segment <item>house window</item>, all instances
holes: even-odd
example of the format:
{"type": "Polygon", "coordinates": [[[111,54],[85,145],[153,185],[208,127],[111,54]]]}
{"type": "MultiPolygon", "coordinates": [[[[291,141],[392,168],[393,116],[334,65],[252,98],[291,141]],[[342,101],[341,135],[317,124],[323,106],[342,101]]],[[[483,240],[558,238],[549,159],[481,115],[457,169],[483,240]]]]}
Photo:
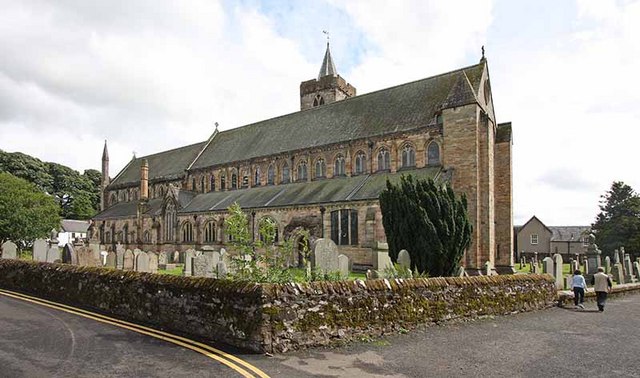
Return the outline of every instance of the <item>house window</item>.
{"type": "Polygon", "coordinates": [[[306,161],[301,161],[300,163],[299,161],[297,172],[298,175],[297,180],[299,181],[303,181],[307,180],[308,176],[307,175],[307,165],[306,161]]]}
{"type": "Polygon", "coordinates": [[[428,145],[427,150],[427,165],[433,166],[434,165],[440,165],[440,151],[438,143],[434,141],[433,141],[428,145]]]}
{"type": "Polygon", "coordinates": [[[210,221],[205,225],[204,230],[204,242],[207,243],[212,243],[216,241],[215,237],[216,237],[215,233],[216,225],[214,221],[210,221]]]}
{"type": "Polygon", "coordinates": [[[331,213],[331,239],[338,245],[358,245],[358,214],[356,210],[346,209],[333,211],[331,213]]]}
{"type": "Polygon", "coordinates": [[[355,173],[357,174],[363,174],[366,168],[366,155],[361,151],[356,154],[355,163],[355,173]]]}
{"type": "Polygon", "coordinates": [[[582,238],[582,242],[583,246],[588,247],[589,245],[589,238],[587,236],[583,236],[582,238]]]}
{"type": "Polygon", "coordinates": [[[405,145],[402,152],[402,167],[404,168],[411,167],[415,167],[415,151],[413,147],[409,145],[405,145]]]}
{"type": "Polygon", "coordinates": [[[339,154],[335,161],[334,177],[335,176],[344,176],[345,174],[345,160],[343,156],[339,154]]]}
{"type": "Polygon", "coordinates": [[[316,161],[315,168],[315,177],[317,178],[321,178],[326,176],[326,165],[324,159],[321,158],[316,161]]]}
{"type": "Polygon", "coordinates": [[[380,171],[385,170],[389,170],[390,168],[390,159],[388,150],[385,148],[383,148],[379,151],[377,161],[378,159],[378,170],[380,171]]]}
{"type": "Polygon", "coordinates": [[[216,187],[215,181],[215,177],[216,176],[212,175],[210,177],[210,191],[215,191],[215,185],[216,187]]]}
{"type": "Polygon", "coordinates": [[[323,97],[319,95],[316,95],[313,102],[313,107],[316,107],[324,104],[325,103],[323,97]]]}
{"type": "Polygon", "coordinates": [[[272,165],[270,165],[268,169],[267,183],[268,185],[272,185],[274,184],[275,174],[274,166],[272,165]]]}
{"type": "Polygon", "coordinates": [[[191,223],[189,222],[185,222],[182,228],[182,241],[185,242],[192,242],[193,240],[193,227],[191,223]]]}
{"type": "Polygon", "coordinates": [[[220,187],[223,192],[226,188],[226,176],[223,172],[220,177],[220,187]]]}
{"type": "Polygon", "coordinates": [[[530,240],[532,245],[537,245],[538,243],[538,234],[531,234],[530,236],[530,240]]]}
{"type": "Polygon", "coordinates": [[[260,178],[261,180],[260,173],[260,168],[258,167],[256,167],[254,175],[254,186],[260,186],[260,178]]]}

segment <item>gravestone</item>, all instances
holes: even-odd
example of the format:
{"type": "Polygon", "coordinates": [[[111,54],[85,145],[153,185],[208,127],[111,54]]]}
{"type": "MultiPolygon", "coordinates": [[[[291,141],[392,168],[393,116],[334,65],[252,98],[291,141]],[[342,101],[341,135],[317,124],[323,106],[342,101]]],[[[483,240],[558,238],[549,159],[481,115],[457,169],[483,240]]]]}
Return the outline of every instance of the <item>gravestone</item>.
{"type": "Polygon", "coordinates": [[[154,274],[158,272],[158,265],[159,267],[158,260],[158,254],[151,252],[147,252],[147,253],[149,260],[149,272],[154,274]]]}
{"type": "Polygon", "coordinates": [[[51,244],[47,251],[46,262],[51,263],[57,262],[61,262],[61,260],[60,251],[58,247],[57,242],[51,244]]]}
{"type": "Polygon", "coordinates": [[[631,261],[631,258],[629,254],[625,254],[624,260],[625,274],[625,281],[629,283],[632,283],[636,281],[636,276],[633,271],[633,265],[631,261]]]}
{"type": "Polygon", "coordinates": [[[633,262],[633,271],[636,278],[640,279],[640,264],[638,261],[634,261],[636,262],[633,262]]]}
{"type": "Polygon", "coordinates": [[[399,252],[397,259],[398,264],[402,267],[410,270],[411,268],[411,259],[409,254],[407,250],[403,249],[399,252]]]}
{"type": "Polygon", "coordinates": [[[185,263],[184,268],[184,276],[192,276],[192,261],[191,261],[195,256],[195,250],[189,249],[184,254],[185,263]]]}
{"type": "Polygon", "coordinates": [[[169,261],[167,254],[167,252],[162,251],[158,253],[158,264],[161,266],[163,266],[170,262],[169,261]]]}
{"type": "Polygon", "coordinates": [[[564,288],[563,267],[563,259],[561,255],[559,254],[554,254],[553,258],[554,262],[554,273],[553,273],[555,280],[556,289],[560,290],[564,288]]]}
{"type": "Polygon", "coordinates": [[[62,263],[69,264],[78,265],[78,257],[76,251],[75,251],[73,246],[71,243],[67,243],[63,248],[62,259],[62,263]]]}
{"type": "Polygon", "coordinates": [[[349,259],[346,255],[340,254],[338,257],[338,261],[339,269],[341,276],[343,279],[347,279],[349,276],[349,259]]]}
{"type": "Polygon", "coordinates": [[[545,257],[542,261],[543,266],[542,273],[547,274],[554,275],[554,263],[553,259],[549,257],[545,257]]]}
{"type": "Polygon", "coordinates": [[[617,264],[621,263],[620,254],[619,250],[615,248],[613,258],[613,263],[615,264],[617,264]]]}
{"type": "Polygon", "coordinates": [[[121,250],[117,250],[116,255],[116,269],[124,269],[124,257],[125,251],[121,250]]]}
{"type": "Polygon", "coordinates": [[[613,265],[612,270],[613,280],[614,280],[619,284],[625,284],[624,273],[622,265],[623,264],[617,263],[613,265]]]}
{"type": "Polygon", "coordinates": [[[366,279],[369,280],[378,279],[378,275],[377,271],[369,269],[366,272],[366,279]]]}
{"type": "Polygon", "coordinates": [[[47,242],[43,239],[38,239],[34,240],[33,247],[33,260],[39,262],[46,262],[47,260],[47,247],[48,249],[47,242]]]}
{"type": "Polygon", "coordinates": [[[605,270],[605,274],[610,274],[611,272],[611,258],[608,256],[606,256],[605,259],[605,264],[604,268],[605,270]]]}
{"type": "Polygon", "coordinates": [[[490,276],[493,275],[493,266],[490,261],[486,261],[484,265],[484,273],[486,276],[490,276]]]}
{"type": "Polygon", "coordinates": [[[134,256],[134,270],[138,270],[136,268],[137,261],[137,257],[142,251],[140,249],[136,248],[133,250],[134,256]]]}
{"type": "Polygon", "coordinates": [[[590,269],[590,266],[589,261],[586,257],[584,260],[583,258],[583,264],[582,271],[583,275],[586,275],[586,271],[587,273],[590,269]]]}
{"type": "Polygon", "coordinates": [[[9,240],[2,244],[2,258],[5,259],[17,259],[17,245],[11,241],[9,240]]]}
{"type": "Polygon", "coordinates": [[[533,262],[536,264],[538,264],[538,252],[534,252],[533,255],[533,262]]]}
{"type": "Polygon", "coordinates": [[[217,272],[217,276],[219,279],[223,279],[227,277],[228,271],[226,263],[223,261],[219,261],[217,264],[216,268],[217,272]]]}
{"type": "Polygon", "coordinates": [[[192,265],[192,276],[197,277],[206,277],[210,278],[214,276],[214,269],[215,265],[213,263],[211,255],[207,254],[201,254],[203,255],[196,256],[191,259],[192,265]]]}
{"type": "Polygon", "coordinates": [[[135,264],[135,270],[139,272],[144,272],[148,273],[149,271],[149,258],[148,254],[142,251],[138,250],[137,256],[135,253],[133,255],[135,259],[136,263],[135,264]]]}
{"type": "Polygon", "coordinates": [[[94,252],[91,248],[82,246],[75,250],[77,257],[77,265],[82,266],[86,266],[97,267],[98,263],[95,258],[94,252]]]}
{"type": "Polygon", "coordinates": [[[377,258],[376,261],[376,270],[380,271],[381,272],[388,268],[393,268],[393,264],[391,260],[387,251],[379,251],[375,253],[377,258]]]}
{"type": "Polygon", "coordinates": [[[108,253],[106,259],[105,267],[115,269],[116,267],[116,253],[112,251],[108,253]]]}
{"type": "Polygon", "coordinates": [[[339,270],[338,259],[338,247],[331,239],[321,238],[316,240],[312,253],[311,260],[312,266],[315,270],[325,272],[334,272],[339,270]]]}
{"type": "Polygon", "coordinates": [[[127,252],[131,252],[133,255],[133,269],[135,272],[136,268],[136,262],[137,264],[136,257],[137,257],[135,253],[130,249],[126,249],[125,253],[127,252]]]}
{"type": "Polygon", "coordinates": [[[178,251],[174,251],[172,255],[172,260],[171,262],[175,264],[180,263],[180,253],[178,251]]]}
{"type": "Polygon", "coordinates": [[[123,255],[123,265],[122,269],[128,271],[130,271],[134,270],[134,256],[132,251],[130,250],[126,250],[123,255]]]}
{"type": "Polygon", "coordinates": [[[522,270],[525,264],[526,264],[525,259],[524,257],[521,257],[519,263],[519,269],[522,270]]]}

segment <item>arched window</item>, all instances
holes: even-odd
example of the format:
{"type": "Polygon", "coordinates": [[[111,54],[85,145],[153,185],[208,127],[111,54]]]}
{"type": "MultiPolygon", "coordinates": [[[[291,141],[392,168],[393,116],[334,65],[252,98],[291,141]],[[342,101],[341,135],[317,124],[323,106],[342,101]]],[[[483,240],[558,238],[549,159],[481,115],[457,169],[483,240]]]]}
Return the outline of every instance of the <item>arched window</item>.
{"type": "Polygon", "coordinates": [[[216,225],[214,221],[210,221],[205,224],[204,231],[204,242],[207,243],[214,243],[216,240],[216,225]]]}
{"type": "Polygon", "coordinates": [[[313,107],[316,107],[324,104],[324,98],[320,95],[316,95],[313,102],[313,107]]]}
{"type": "Polygon", "coordinates": [[[290,181],[290,171],[289,167],[287,163],[284,163],[282,170],[282,183],[289,183],[290,181]]]}
{"type": "Polygon", "coordinates": [[[357,174],[361,174],[365,172],[366,168],[366,156],[363,151],[359,151],[356,155],[355,160],[355,173],[357,174]]]}
{"type": "Polygon", "coordinates": [[[303,181],[307,180],[308,177],[307,172],[307,165],[306,161],[303,160],[298,163],[297,174],[297,180],[299,181],[303,181]]]}
{"type": "Polygon", "coordinates": [[[254,175],[254,186],[260,186],[261,175],[260,168],[258,167],[256,167],[254,175]]]}
{"type": "Polygon", "coordinates": [[[248,172],[244,172],[242,179],[241,188],[247,188],[249,185],[249,174],[248,172]]]}
{"type": "Polygon", "coordinates": [[[267,184],[269,185],[273,185],[275,180],[275,170],[273,165],[270,165],[268,169],[267,184]]]}
{"type": "Polygon", "coordinates": [[[315,177],[317,178],[321,178],[326,176],[326,165],[324,159],[321,158],[316,161],[315,168],[315,177]]]}
{"type": "Polygon", "coordinates": [[[343,156],[339,154],[336,158],[335,162],[334,171],[334,176],[344,176],[345,174],[345,160],[343,156]]]}
{"type": "Polygon", "coordinates": [[[378,169],[379,171],[384,170],[389,170],[390,168],[390,164],[389,151],[385,148],[384,147],[379,150],[377,161],[378,159],[378,169]]]}
{"type": "Polygon", "coordinates": [[[164,223],[165,237],[165,241],[171,242],[175,240],[175,231],[177,219],[176,209],[175,205],[172,201],[168,201],[165,208],[164,223]]]}
{"type": "Polygon", "coordinates": [[[185,242],[192,242],[193,240],[193,227],[191,223],[186,221],[183,225],[182,230],[182,241],[185,242]]]}
{"type": "Polygon", "coordinates": [[[402,152],[402,167],[404,168],[411,167],[415,167],[415,152],[414,148],[410,145],[406,144],[403,149],[402,152]]]}
{"type": "Polygon", "coordinates": [[[210,188],[209,186],[210,191],[215,191],[216,184],[215,181],[215,175],[212,174],[210,177],[210,188]]]}
{"type": "Polygon", "coordinates": [[[202,176],[201,177],[201,192],[204,193],[206,189],[205,186],[205,179],[204,175],[202,176]]]}
{"type": "Polygon", "coordinates": [[[356,210],[346,209],[341,210],[336,210],[331,212],[330,222],[331,230],[331,239],[338,245],[358,245],[358,213],[356,210]]]}
{"type": "Polygon", "coordinates": [[[220,177],[220,187],[223,192],[226,188],[226,176],[223,172],[220,177]]]}
{"type": "Polygon", "coordinates": [[[196,177],[192,178],[192,186],[191,190],[194,191],[196,191],[196,178],[194,178],[196,177]]]}
{"type": "Polygon", "coordinates": [[[151,243],[151,235],[149,231],[145,231],[143,235],[144,239],[144,243],[151,243]]]}
{"type": "Polygon", "coordinates": [[[109,203],[110,205],[114,205],[118,202],[118,198],[116,194],[117,193],[111,193],[109,203]]]}
{"type": "Polygon", "coordinates": [[[232,171],[231,180],[231,188],[232,190],[237,189],[238,179],[238,178],[237,174],[235,170],[232,171]]]}
{"type": "Polygon", "coordinates": [[[438,143],[434,141],[433,141],[428,145],[427,150],[427,164],[431,166],[432,165],[439,165],[441,164],[440,157],[440,149],[438,143]]]}
{"type": "Polygon", "coordinates": [[[164,186],[161,186],[160,189],[160,196],[163,197],[165,193],[165,189],[164,186]]]}

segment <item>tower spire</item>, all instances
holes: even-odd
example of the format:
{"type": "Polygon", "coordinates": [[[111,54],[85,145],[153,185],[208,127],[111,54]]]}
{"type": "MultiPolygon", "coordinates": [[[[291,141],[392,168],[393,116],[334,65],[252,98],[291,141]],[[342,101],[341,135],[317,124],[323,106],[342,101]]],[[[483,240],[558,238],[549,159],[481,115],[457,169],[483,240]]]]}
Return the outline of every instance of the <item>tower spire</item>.
{"type": "Polygon", "coordinates": [[[108,161],[109,159],[107,145],[107,140],[105,139],[102,158],[103,161],[106,160],[108,161]]]}
{"type": "Polygon", "coordinates": [[[318,80],[325,76],[337,76],[337,71],[335,65],[331,56],[330,47],[328,38],[328,34],[326,31],[327,37],[327,45],[326,50],[320,71],[318,76],[318,80]]]}

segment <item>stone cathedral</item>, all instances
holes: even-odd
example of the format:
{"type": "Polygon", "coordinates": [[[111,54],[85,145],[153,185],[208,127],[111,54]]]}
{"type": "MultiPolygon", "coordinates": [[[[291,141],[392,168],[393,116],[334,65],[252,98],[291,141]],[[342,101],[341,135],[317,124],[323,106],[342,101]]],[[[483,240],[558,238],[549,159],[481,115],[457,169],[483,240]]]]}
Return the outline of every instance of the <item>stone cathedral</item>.
{"type": "Polygon", "coordinates": [[[300,83],[300,111],[225,131],[215,130],[206,141],[133,159],[112,179],[109,175],[109,158],[105,141],[102,162],[102,210],[92,221],[92,239],[112,250],[118,242],[130,248],[158,251],[180,251],[207,246],[219,248],[230,242],[224,227],[225,210],[236,201],[247,211],[254,236],[258,238],[259,223],[270,217],[277,225],[279,242],[302,229],[308,230],[312,238],[331,238],[353,263],[363,267],[374,266],[374,254],[385,247],[386,241],[378,199],[387,179],[396,180],[403,174],[449,181],[456,192],[467,195],[469,216],[474,228],[471,247],[465,253],[463,264],[470,274],[478,274],[488,261],[500,273],[513,271],[511,123],[497,123],[493,105],[488,65],[485,56],[477,64],[420,80],[357,96],[356,89],[338,74],[328,44],[318,77],[300,83]]]}

